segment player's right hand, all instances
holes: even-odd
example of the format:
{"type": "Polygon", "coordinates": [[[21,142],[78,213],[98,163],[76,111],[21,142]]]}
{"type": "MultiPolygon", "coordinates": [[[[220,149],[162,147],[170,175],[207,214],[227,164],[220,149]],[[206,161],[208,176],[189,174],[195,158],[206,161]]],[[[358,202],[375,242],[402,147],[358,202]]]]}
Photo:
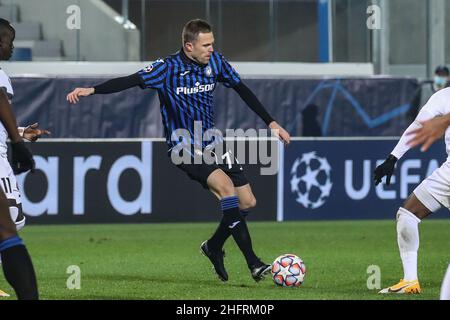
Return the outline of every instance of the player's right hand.
{"type": "Polygon", "coordinates": [[[35,169],[35,162],[31,153],[25,145],[24,141],[18,141],[20,142],[11,143],[12,157],[11,165],[14,173],[17,174],[31,170],[33,173],[35,169]]]}
{"type": "Polygon", "coordinates": [[[93,89],[95,88],[77,88],[75,89],[67,95],[66,100],[73,104],[77,103],[79,101],[79,97],[85,97],[93,94],[95,90],[93,89]]]}
{"type": "Polygon", "coordinates": [[[387,159],[374,170],[374,177],[375,185],[377,185],[381,182],[383,177],[386,176],[386,185],[390,185],[391,176],[392,176],[394,169],[396,163],[398,159],[394,156],[393,155],[389,155],[387,159]]]}
{"type": "Polygon", "coordinates": [[[446,114],[446,115],[433,118],[427,121],[421,122],[421,127],[417,129],[411,131],[406,134],[411,135],[412,139],[408,143],[411,148],[422,145],[421,150],[422,152],[427,151],[432,144],[443,136],[445,135],[445,133],[449,126],[450,114],[446,114]]]}

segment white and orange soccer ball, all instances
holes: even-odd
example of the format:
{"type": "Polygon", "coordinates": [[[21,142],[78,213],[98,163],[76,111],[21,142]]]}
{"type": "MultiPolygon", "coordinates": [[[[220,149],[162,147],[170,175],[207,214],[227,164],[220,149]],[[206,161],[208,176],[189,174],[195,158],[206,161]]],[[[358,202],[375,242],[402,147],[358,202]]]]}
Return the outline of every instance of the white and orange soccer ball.
{"type": "Polygon", "coordinates": [[[271,270],[273,279],[276,285],[287,287],[299,287],[303,283],[306,273],[306,268],[303,260],[299,257],[293,254],[283,254],[275,259],[272,265],[272,269],[271,270]]]}

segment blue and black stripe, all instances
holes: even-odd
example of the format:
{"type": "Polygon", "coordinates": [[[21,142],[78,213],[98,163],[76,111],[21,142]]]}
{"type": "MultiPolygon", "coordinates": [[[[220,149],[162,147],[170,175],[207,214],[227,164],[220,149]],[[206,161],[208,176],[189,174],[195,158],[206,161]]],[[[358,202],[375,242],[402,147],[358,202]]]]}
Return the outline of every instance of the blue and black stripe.
{"type": "MultiPolygon", "coordinates": [[[[143,88],[150,88],[157,89],[160,101],[160,107],[167,143],[170,150],[179,143],[171,140],[172,133],[178,129],[187,129],[191,137],[191,144],[194,144],[194,129],[196,121],[202,121],[202,129],[197,138],[200,142],[204,134],[208,129],[214,129],[213,93],[218,82],[222,83],[227,87],[233,87],[240,82],[240,77],[220,53],[213,52],[208,65],[200,65],[191,60],[180,49],[180,52],[154,62],[151,66],[139,71],[143,88]]],[[[205,148],[211,141],[202,141],[201,147],[205,148]]]]}
{"type": "Polygon", "coordinates": [[[9,248],[16,246],[23,245],[23,243],[22,239],[18,236],[14,236],[0,242],[0,252],[1,252],[9,248]]]}
{"type": "Polygon", "coordinates": [[[220,200],[222,212],[223,211],[231,209],[236,208],[239,206],[239,198],[236,196],[228,196],[230,197],[225,197],[220,200]]]}

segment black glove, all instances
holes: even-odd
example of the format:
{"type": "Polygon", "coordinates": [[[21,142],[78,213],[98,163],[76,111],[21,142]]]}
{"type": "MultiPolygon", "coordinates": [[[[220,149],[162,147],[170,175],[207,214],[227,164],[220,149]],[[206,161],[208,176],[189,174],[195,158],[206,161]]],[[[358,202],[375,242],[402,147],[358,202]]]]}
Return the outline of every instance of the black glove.
{"type": "Polygon", "coordinates": [[[17,174],[31,170],[31,172],[34,172],[35,166],[35,162],[31,153],[25,145],[26,144],[22,141],[14,143],[11,143],[12,157],[12,168],[14,173],[17,174]]]}
{"type": "Polygon", "coordinates": [[[388,156],[388,157],[384,162],[375,168],[374,173],[374,177],[375,185],[377,185],[381,182],[383,177],[386,176],[386,185],[390,185],[391,176],[392,176],[394,169],[396,163],[398,159],[394,156],[392,154],[388,156]]]}

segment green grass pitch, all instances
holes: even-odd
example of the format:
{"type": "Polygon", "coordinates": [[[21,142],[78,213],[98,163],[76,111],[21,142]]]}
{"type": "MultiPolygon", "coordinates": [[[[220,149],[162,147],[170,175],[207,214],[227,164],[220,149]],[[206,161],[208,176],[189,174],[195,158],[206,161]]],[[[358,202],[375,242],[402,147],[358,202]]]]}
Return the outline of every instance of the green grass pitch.
{"type": "MultiPolygon", "coordinates": [[[[235,299],[403,299],[438,299],[442,279],[450,260],[450,220],[427,220],[420,224],[419,274],[423,291],[422,295],[408,296],[398,295],[382,296],[367,288],[367,268],[371,265],[379,265],[381,272],[381,286],[394,285],[403,275],[396,242],[395,220],[373,221],[278,222],[249,222],[255,252],[265,261],[271,263],[279,254],[292,253],[299,255],[306,264],[307,272],[304,284],[299,288],[277,288],[270,277],[259,283],[253,282],[242,255],[231,238],[227,241],[225,263],[230,279],[225,283],[218,280],[207,259],[199,253],[199,245],[216,229],[216,224],[207,223],[183,224],[139,224],[41,226],[27,226],[21,233],[33,258],[42,299],[167,299],[171,300],[198,299],[212,300],[235,299]],[[72,265],[80,266],[81,273],[81,288],[69,290],[66,284],[68,277],[67,268],[72,265]]],[[[0,272],[0,289],[12,294],[11,298],[0,299],[14,299],[13,291],[0,272]]]]}

